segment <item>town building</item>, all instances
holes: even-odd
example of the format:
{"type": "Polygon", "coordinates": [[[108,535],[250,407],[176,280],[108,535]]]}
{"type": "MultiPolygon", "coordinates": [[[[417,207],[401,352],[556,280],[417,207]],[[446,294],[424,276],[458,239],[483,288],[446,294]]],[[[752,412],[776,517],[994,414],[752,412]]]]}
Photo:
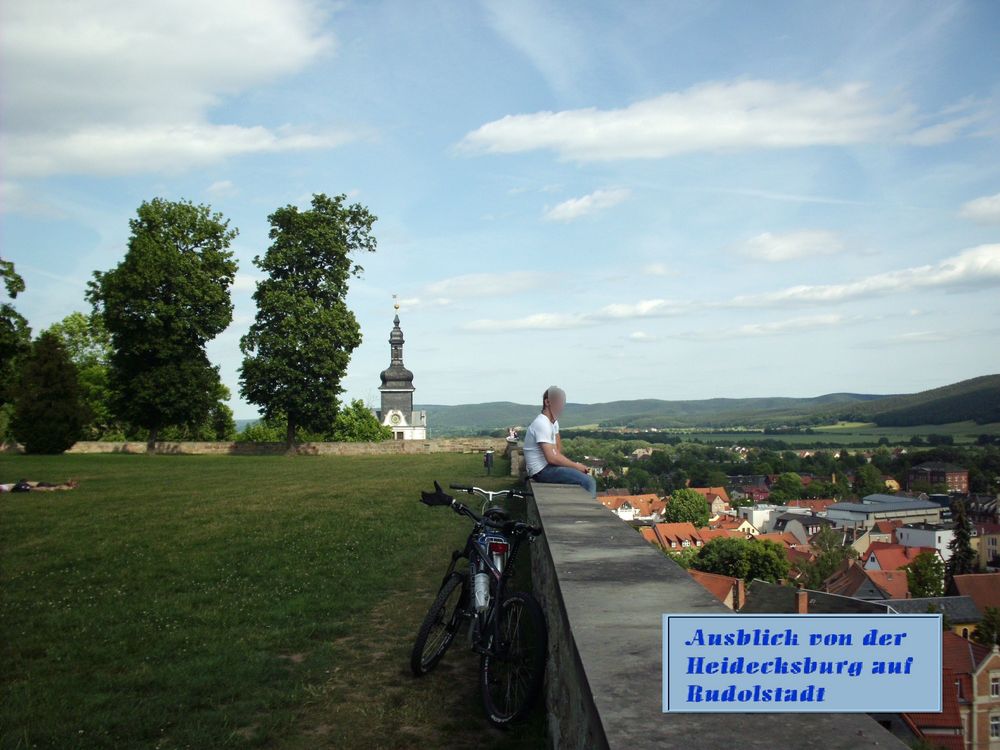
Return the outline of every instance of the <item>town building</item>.
{"type": "Polygon", "coordinates": [[[414,411],[413,406],[413,373],[403,365],[403,349],[404,339],[398,314],[394,318],[394,325],[389,338],[391,358],[389,367],[381,372],[381,385],[379,389],[381,396],[381,408],[374,413],[381,424],[392,429],[394,440],[423,440],[427,438],[427,417],[425,411],[414,411]]]}
{"type": "Polygon", "coordinates": [[[879,520],[900,520],[906,522],[924,522],[933,523],[941,520],[941,506],[931,501],[885,494],[872,494],[864,497],[861,502],[842,502],[829,505],[826,510],[826,516],[840,525],[851,525],[871,528],[879,520]]]}
{"type": "Polygon", "coordinates": [[[919,554],[927,552],[939,555],[936,549],[929,547],[908,547],[900,544],[877,542],[873,542],[869,547],[864,556],[864,567],[869,570],[879,570],[888,571],[899,570],[914,561],[919,554]]]}
{"type": "Polygon", "coordinates": [[[952,632],[964,638],[969,638],[982,619],[982,614],[972,598],[968,596],[939,596],[933,597],[894,599],[886,601],[897,613],[912,614],[940,613],[944,616],[945,622],[952,632]]]}
{"type": "Polygon", "coordinates": [[[951,558],[952,550],[948,547],[954,536],[954,526],[942,524],[914,523],[908,523],[895,528],[895,538],[897,543],[905,546],[926,547],[932,547],[938,551],[946,562],[951,558]]]}
{"type": "Polygon", "coordinates": [[[951,493],[969,493],[969,479],[968,470],[960,466],[944,462],[926,462],[911,467],[907,476],[907,486],[912,489],[915,484],[926,484],[932,486],[943,486],[951,493]]]}

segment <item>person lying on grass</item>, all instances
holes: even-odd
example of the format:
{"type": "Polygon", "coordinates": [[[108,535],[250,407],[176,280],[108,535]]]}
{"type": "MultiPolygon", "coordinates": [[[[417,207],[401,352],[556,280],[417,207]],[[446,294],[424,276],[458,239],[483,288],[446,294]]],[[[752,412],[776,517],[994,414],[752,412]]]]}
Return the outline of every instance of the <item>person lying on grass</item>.
{"type": "Polygon", "coordinates": [[[22,480],[12,484],[0,484],[0,493],[13,492],[42,491],[57,491],[76,489],[80,483],[76,480],[70,479],[68,481],[56,484],[45,482],[22,480]]]}

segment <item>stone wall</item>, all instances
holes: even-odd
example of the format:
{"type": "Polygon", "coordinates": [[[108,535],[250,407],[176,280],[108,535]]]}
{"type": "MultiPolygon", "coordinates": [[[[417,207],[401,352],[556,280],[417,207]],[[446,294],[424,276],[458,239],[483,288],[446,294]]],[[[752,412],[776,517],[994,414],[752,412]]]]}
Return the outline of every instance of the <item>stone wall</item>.
{"type": "Polygon", "coordinates": [[[546,677],[545,696],[550,744],[560,750],[642,750],[694,747],[704,750],[799,750],[858,750],[877,747],[881,750],[905,750],[906,746],[866,714],[764,714],[662,713],[662,613],[718,613],[735,615],[668,557],[643,540],[637,532],[579,487],[531,482],[534,497],[528,501],[528,520],[543,527],[544,533],[531,546],[533,589],[545,612],[549,630],[549,655],[546,677]]]}
{"type": "MultiPolygon", "coordinates": [[[[487,450],[504,451],[507,442],[501,438],[479,437],[463,437],[420,440],[400,440],[371,443],[327,442],[303,443],[296,446],[295,453],[301,455],[367,455],[422,454],[442,452],[465,453],[481,453],[487,450]]],[[[286,452],[285,445],[281,443],[234,442],[207,442],[186,441],[182,442],[156,442],[154,453],[160,454],[199,455],[280,455],[286,452]]],[[[141,454],[147,453],[147,443],[143,441],[122,442],[100,441],[82,441],[75,444],[67,453],[118,453],[141,454]]],[[[23,451],[20,445],[1,444],[0,452],[14,453],[23,451]]]]}

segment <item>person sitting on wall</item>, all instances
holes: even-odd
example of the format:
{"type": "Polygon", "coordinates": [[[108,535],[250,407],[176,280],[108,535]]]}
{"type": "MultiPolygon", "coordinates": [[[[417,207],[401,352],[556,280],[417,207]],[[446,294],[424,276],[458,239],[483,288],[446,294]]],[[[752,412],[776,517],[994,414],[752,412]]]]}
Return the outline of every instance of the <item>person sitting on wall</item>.
{"type": "Polygon", "coordinates": [[[563,455],[558,420],[565,407],[566,399],[565,392],[557,386],[550,386],[543,395],[541,412],[530,424],[525,434],[523,449],[526,470],[528,477],[534,481],[548,483],[576,484],[587,490],[592,496],[596,498],[596,480],[590,475],[587,466],[573,461],[563,455]]]}

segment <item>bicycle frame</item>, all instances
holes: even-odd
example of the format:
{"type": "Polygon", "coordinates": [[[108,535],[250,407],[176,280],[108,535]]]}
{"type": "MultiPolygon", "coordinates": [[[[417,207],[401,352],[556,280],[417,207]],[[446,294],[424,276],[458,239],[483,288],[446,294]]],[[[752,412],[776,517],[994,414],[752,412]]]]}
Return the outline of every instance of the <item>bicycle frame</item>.
{"type": "Polygon", "coordinates": [[[461,616],[472,618],[479,626],[471,648],[478,653],[491,655],[502,659],[502,655],[484,644],[497,642],[496,636],[497,620],[495,616],[497,606],[500,602],[516,558],[524,538],[516,535],[512,541],[499,532],[477,524],[469,535],[464,550],[453,550],[451,562],[442,580],[442,586],[454,571],[458,560],[464,558],[469,561],[469,571],[465,585],[467,594],[464,598],[461,616]],[[472,598],[474,590],[474,575],[479,572],[487,572],[495,583],[495,594],[484,613],[476,611],[472,598]],[[502,570],[494,563],[489,554],[478,542],[479,537],[484,535],[504,538],[510,546],[502,570]],[[493,638],[483,638],[487,634],[493,638]]]}

